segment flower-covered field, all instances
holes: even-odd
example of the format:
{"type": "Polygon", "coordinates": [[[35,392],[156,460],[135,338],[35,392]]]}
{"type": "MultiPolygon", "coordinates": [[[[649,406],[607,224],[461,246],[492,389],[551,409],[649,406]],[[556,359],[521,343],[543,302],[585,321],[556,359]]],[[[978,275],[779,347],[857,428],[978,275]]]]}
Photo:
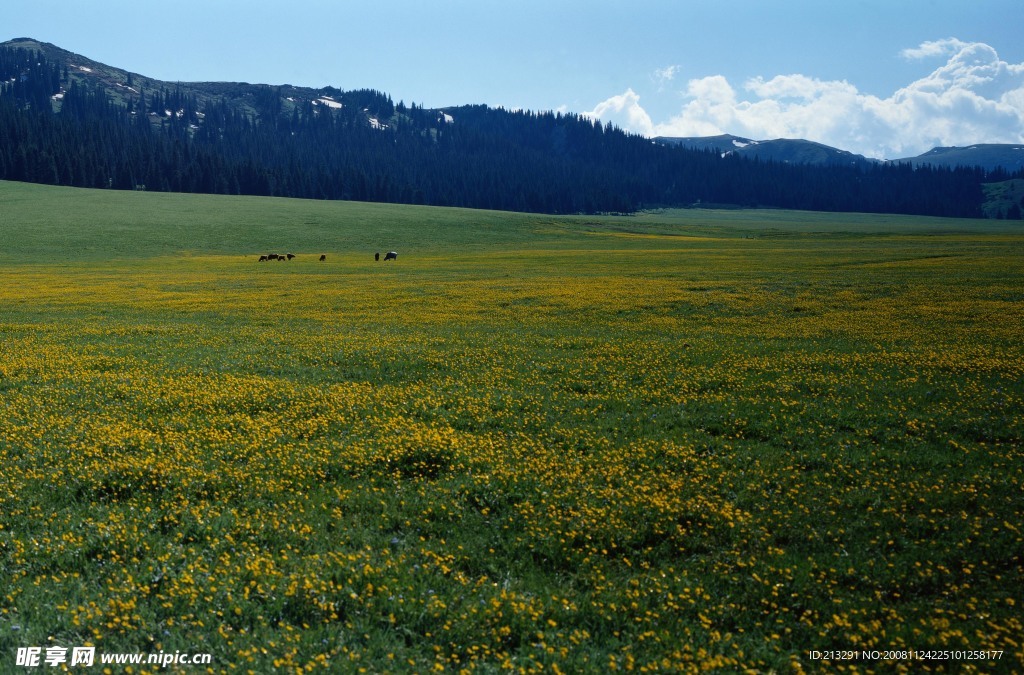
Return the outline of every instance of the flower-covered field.
{"type": "Polygon", "coordinates": [[[211,653],[210,672],[671,672],[688,671],[1011,672],[1024,668],[1024,338],[1024,231],[986,222],[775,212],[692,211],[625,217],[564,218],[349,204],[78,191],[0,184],[1,232],[11,254],[0,271],[0,670],[12,672],[18,646],[91,645],[108,652],[211,653]],[[846,651],[895,653],[898,658],[817,660],[846,651]],[[292,262],[255,262],[277,248],[297,254],[292,262]],[[374,250],[399,249],[396,262],[373,262],[374,250]]]}

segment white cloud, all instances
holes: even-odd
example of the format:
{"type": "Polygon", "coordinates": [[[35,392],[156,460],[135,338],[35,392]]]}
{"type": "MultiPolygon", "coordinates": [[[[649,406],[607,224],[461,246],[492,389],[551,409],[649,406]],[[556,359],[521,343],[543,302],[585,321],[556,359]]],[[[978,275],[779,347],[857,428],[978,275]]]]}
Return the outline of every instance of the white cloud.
{"type": "Polygon", "coordinates": [[[938,56],[943,56],[950,53],[954,53],[967,44],[955,38],[946,38],[946,39],[935,41],[927,41],[915,48],[909,48],[905,49],[900,52],[901,56],[908,59],[921,59],[938,56]]]}
{"type": "Polygon", "coordinates": [[[856,88],[844,81],[821,81],[802,75],[790,75],[786,76],[777,76],[766,82],[760,77],[749,80],[744,87],[761,98],[794,98],[810,101],[830,95],[856,95],[856,88]]]}
{"type": "Polygon", "coordinates": [[[649,115],[639,104],[639,97],[631,88],[622,94],[610,98],[598,104],[592,112],[583,113],[585,116],[606,121],[612,121],[615,125],[632,132],[648,136],[657,135],[654,131],[654,125],[649,115]]]}
{"type": "Polygon", "coordinates": [[[671,65],[654,71],[653,78],[658,84],[664,84],[672,81],[677,73],[680,71],[680,66],[676,65],[671,65]]]}
{"type": "Polygon", "coordinates": [[[639,95],[630,89],[599,104],[587,115],[615,123],[626,130],[650,136],[697,136],[727,133],[755,138],[805,138],[869,156],[893,158],[920,154],[937,145],[967,145],[980,142],[1007,143],[1024,142],[1024,64],[1011,64],[1001,60],[993,48],[983,43],[970,43],[950,38],[931,42],[900,52],[905,59],[945,58],[944,65],[884,98],[863,93],[847,81],[828,81],[797,74],[751,79],[744,83],[739,93],[724,76],[716,75],[690,80],[683,91],[685,101],[678,113],[669,120],[655,123],[641,105],[639,95]]]}

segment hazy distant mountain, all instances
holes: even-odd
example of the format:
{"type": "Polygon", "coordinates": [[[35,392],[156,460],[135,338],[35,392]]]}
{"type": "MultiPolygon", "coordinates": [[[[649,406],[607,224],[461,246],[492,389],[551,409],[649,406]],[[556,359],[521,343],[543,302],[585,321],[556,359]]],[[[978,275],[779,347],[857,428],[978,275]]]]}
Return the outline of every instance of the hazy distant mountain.
{"type": "Polygon", "coordinates": [[[897,162],[908,162],[916,166],[924,165],[952,167],[957,166],[980,166],[990,171],[1000,167],[1009,172],[1024,170],[1024,144],[977,144],[964,147],[937,147],[919,156],[893,160],[897,162]]]}
{"type": "Polygon", "coordinates": [[[676,145],[701,150],[711,150],[721,153],[728,153],[735,152],[756,142],[750,139],[735,136],[728,134],[714,136],[700,137],[654,137],[654,141],[669,145],[676,145]]]}
{"type": "MultiPolygon", "coordinates": [[[[873,159],[811,141],[795,139],[756,140],[726,134],[706,137],[658,137],[653,140],[661,143],[703,150],[712,150],[722,154],[733,154],[787,163],[836,166],[869,166],[883,161],[873,159]]],[[[937,147],[919,156],[884,161],[892,164],[909,163],[915,166],[954,167],[980,167],[990,172],[1000,167],[1010,173],[1024,169],[1024,144],[977,144],[964,147],[937,147]]]]}
{"type": "Polygon", "coordinates": [[[702,150],[713,150],[723,154],[734,154],[747,157],[756,157],[763,161],[771,161],[784,163],[833,166],[851,166],[864,167],[872,165],[875,161],[856,154],[811,141],[799,139],[754,140],[726,134],[717,136],[703,137],[658,137],[653,140],[661,143],[686,147],[702,150]]]}

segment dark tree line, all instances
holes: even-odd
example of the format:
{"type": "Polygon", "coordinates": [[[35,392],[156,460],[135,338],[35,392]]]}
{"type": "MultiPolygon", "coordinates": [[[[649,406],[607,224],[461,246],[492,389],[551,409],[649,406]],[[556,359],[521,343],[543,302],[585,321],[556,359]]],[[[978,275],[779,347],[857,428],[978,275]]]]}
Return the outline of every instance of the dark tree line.
{"type": "Polygon", "coordinates": [[[69,79],[66,68],[33,51],[0,48],[0,179],[75,186],[411,203],[554,213],[625,212],[647,207],[705,204],[980,217],[983,182],[1005,178],[979,169],[952,169],[880,164],[868,169],[781,164],[657,144],[578,115],[506,111],[477,105],[439,111],[392,101],[385,93],[369,90],[345,92],[328,88],[302,99],[281,87],[221,83],[136,91],[129,98],[113,96],[101,86],[69,79]]]}

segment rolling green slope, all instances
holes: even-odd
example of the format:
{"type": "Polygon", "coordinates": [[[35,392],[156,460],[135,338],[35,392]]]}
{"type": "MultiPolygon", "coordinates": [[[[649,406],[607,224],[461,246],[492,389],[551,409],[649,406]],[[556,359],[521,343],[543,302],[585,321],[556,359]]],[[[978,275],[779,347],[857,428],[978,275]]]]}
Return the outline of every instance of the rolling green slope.
{"type": "Polygon", "coordinates": [[[757,237],[814,232],[859,233],[886,232],[987,232],[1014,231],[1013,225],[975,220],[889,215],[829,213],[771,210],[710,211],[697,209],[663,210],[628,216],[558,216],[466,209],[339,201],[115,191],[57,187],[0,181],[0,207],[4,216],[0,229],[5,239],[5,251],[17,261],[94,260],[116,258],[138,258],[195,253],[248,256],[284,251],[312,254],[340,252],[367,254],[384,250],[447,252],[456,257],[463,251],[497,247],[528,248],[606,245],[587,233],[616,231],[671,232],[682,236],[712,234],[726,238],[757,237]]]}
{"type": "Polygon", "coordinates": [[[1013,220],[1020,220],[1024,215],[1024,179],[1014,179],[984,185],[985,201],[983,209],[987,218],[1005,218],[1013,220]]]}

